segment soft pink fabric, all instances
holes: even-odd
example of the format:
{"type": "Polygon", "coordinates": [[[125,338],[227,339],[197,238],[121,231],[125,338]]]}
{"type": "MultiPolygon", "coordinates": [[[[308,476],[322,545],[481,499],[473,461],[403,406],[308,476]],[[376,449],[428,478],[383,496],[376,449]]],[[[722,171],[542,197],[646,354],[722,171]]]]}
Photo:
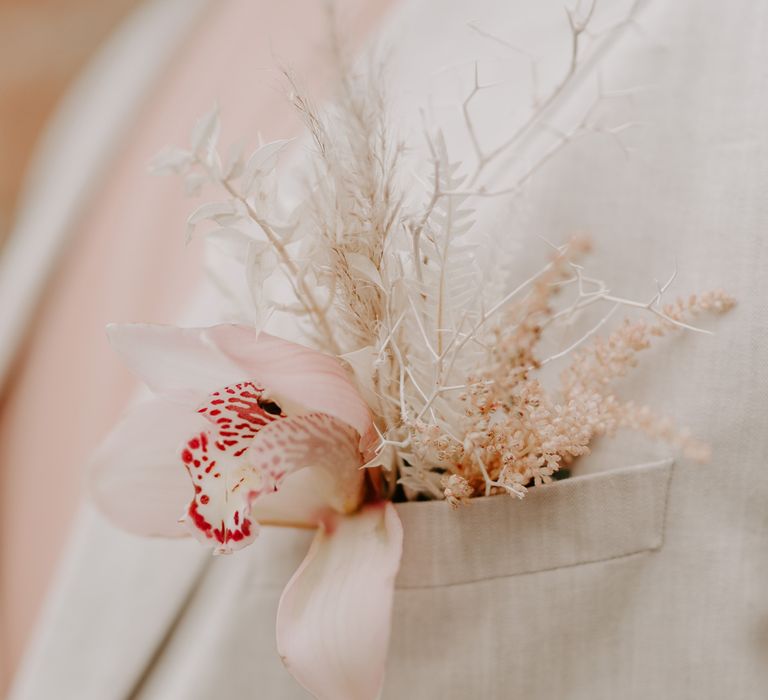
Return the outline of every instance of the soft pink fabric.
{"type": "MultiPolygon", "coordinates": [[[[299,125],[284,97],[275,63],[288,63],[315,92],[329,80],[329,58],[324,49],[323,3],[296,0],[232,0],[213,3],[204,23],[188,41],[154,93],[84,216],[76,236],[54,279],[3,402],[0,426],[0,581],[3,656],[9,672],[17,663],[81,495],[81,466],[96,442],[116,420],[136,385],[107,344],[103,328],[108,321],[172,322],[199,276],[199,250],[183,246],[184,220],[193,203],[185,199],[178,181],[147,176],[146,163],[164,143],[185,144],[193,119],[218,99],[223,117],[224,143],[259,130],[266,139],[292,136],[299,125]]],[[[350,42],[355,43],[368,32],[390,0],[368,0],[364,7],[350,0],[340,4],[350,42]]]]}

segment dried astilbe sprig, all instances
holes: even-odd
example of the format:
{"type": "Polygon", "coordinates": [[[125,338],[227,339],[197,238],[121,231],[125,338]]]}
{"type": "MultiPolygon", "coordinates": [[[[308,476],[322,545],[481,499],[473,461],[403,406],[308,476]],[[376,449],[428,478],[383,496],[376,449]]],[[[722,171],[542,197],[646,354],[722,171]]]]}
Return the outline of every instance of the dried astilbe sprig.
{"type": "MultiPolygon", "coordinates": [[[[476,495],[505,491],[520,497],[524,495],[529,484],[549,483],[557,471],[588,452],[595,437],[614,433],[619,426],[635,429],[672,444],[689,457],[700,460],[707,459],[708,448],[684,430],[678,429],[671,420],[656,415],[651,409],[620,400],[614,392],[615,382],[637,365],[638,353],[650,347],[652,339],[660,337],[701,312],[725,313],[733,306],[735,300],[719,290],[679,300],[663,307],[664,318],[650,324],[646,319],[626,320],[606,337],[596,336],[590,343],[575,351],[568,366],[561,374],[559,388],[549,393],[535,375],[540,366],[530,349],[539,343],[540,326],[520,323],[500,333],[502,349],[494,348],[487,365],[478,375],[464,396],[468,426],[462,458],[454,470],[470,485],[476,495]],[[520,342],[513,340],[510,348],[505,341],[511,337],[517,339],[522,335],[524,339],[519,346],[526,349],[519,361],[503,362],[498,358],[518,358],[509,352],[520,342]]],[[[531,308],[546,304],[545,293],[541,290],[531,308]]],[[[552,317],[549,308],[543,315],[552,317]]]]}
{"type": "MultiPolygon", "coordinates": [[[[496,280],[509,278],[505,268],[488,275],[487,247],[509,248],[509,241],[476,229],[474,210],[489,196],[514,198],[537,170],[583,131],[599,131],[617,136],[627,125],[608,127],[593,124],[594,103],[570,130],[554,129],[549,122],[590,56],[595,56],[615,33],[593,40],[585,54],[595,4],[567,13],[572,39],[570,62],[548,91],[536,95],[530,115],[495,147],[481,146],[480,130],[472,118],[473,99],[483,88],[478,73],[462,106],[473,162],[453,157],[443,132],[426,124],[426,153],[399,140],[388,115],[383,69],[376,63],[355,70],[334,42],[339,70],[338,97],[320,111],[289,74],[291,100],[305,122],[310,139],[300,204],[288,208],[281,196],[275,167],[287,141],[265,143],[248,157],[237,151],[224,160],[218,153],[219,120],[216,109],[198,123],[189,149],[164,151],[154,165],[182,174],[190,190],[213,183],[225,199],[200,206],[189,218],[190,230],[209,220],[234,249],[244,271],[253,311],[249,316],[259,328],[274,314],[289,314],[306,342],[343,359],[373,414],[380,439],[377,455],[366,465],[384,477],[373,480],[383,498],[444,498],[455,507],[472,497],[504,492],[522,497],[530,486],[547,483],[577,458],[588,453],[595,438],[627,426],[672,444],[690,456],[704,458],[706,448],[670,421],[615,395],[615,382],[635,365],[638,353],[671,329],[699,330],[691,321],[699,312],[726,312],[734,302],[720,291],[669,304],[663,302],[674,275],[646,302],[615,296],[603,282],[586,274],[581,260],[589,251],[589,240],[581,235],[553,248],[550,260],[525,280],[500,286],[496,280]],[[573,343],[547,355],[543,350],[561,327],[585,309],[603,304],[609,309],[573,343]],[[528,167],[497,188],[491,166],[518,156],[528,167]],[[545,388],[541,374],[546,365],[570,357],[556,388],[545,388]],[[603,336],[614,313],[621,308],[645,313],[603,336]],[[281,299],[274,300],[267,290],[282,279],[281,299]],[[542,135],[550,135],[550,147],[541,148],[542,135]],[[527,150],[534,140],[540,149],[533,155],[527,150]]],[[[635,21],[636,3],[613,33],[635,21]]],[[[223,289],[230,272],[217,275],[223,289]]]]}

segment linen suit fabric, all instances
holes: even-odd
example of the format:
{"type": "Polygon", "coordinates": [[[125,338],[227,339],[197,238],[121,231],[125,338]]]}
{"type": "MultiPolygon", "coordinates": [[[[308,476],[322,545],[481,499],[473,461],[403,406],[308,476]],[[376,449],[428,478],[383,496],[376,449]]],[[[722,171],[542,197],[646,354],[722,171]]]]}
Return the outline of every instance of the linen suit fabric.
{"type": "MultiPolygon", "coordinates": [[[[444,502],[399,505],[405,533],[404,557],[396,594],[384,698],[530,698],[534,699],[759,698],[768,696],[768,476],[763,465],[768,443],[764,414],[768,383],[766,294],[768,193],[768,6],[739,0],[733,3],[644,3],[632,23],[594,63],[611,87],[651,86],[627,102],[607,100],[599,107],[602,124],[619,123],[628,116],[645,125],[632,133],[629,160],[613,141],[598,134],[577,140],[540,170],[528,187],[521,214],[492,199],[479,203],[478,226],[522,221],[512,272],[520,277],[547,252],[537,235],[559,242],[575,231],[589,231],[597,247],[589,267],[620,295],[646,300],[677,263],[676,289],[685,294],[723,286],[740,301],[730,314],[710,324],[717,332],[709,338],[684,332],[661,340],[618,391],[679,420],[713,445],[712,460],[704,466],[670,454],[666,447],[627,436],[599,443],[594,454],[580,461],[576,477],[530,493],[522,502],[498,496],[453,513],[444,502]]],[[[307,697],[281,666],[274,647],[274,613],[282,588],[307,551],[310,533],[264,529],[257,544],[232,557],[211,559],[192,542],[148,542],[117,532],[87,508],[13,699],[51,697],[209,700],[225,694],[277,698],[307,697]]],[[[550,68],[563,58],[557,3],[448,3],[414,0],[398,7],[382,32],[393,39],[392,83],[405,95],[396,112],[407,130],[413,101],[428,99],[438,113],[468,84],[453,84],[439,69],[483,56],[492,74],[508,60],[465,26],[468,18],[504,37],[524,33],[547,54],[550,68]]],[[[504,133],[504,118],[483,101],[489,144],[504,133]]],[[[470,160],[469,143],[448,114],[448,141],[470,160]]],[[[594,81],[585,77],[575,88],[568,110],[589,102],[594,81]]]]}

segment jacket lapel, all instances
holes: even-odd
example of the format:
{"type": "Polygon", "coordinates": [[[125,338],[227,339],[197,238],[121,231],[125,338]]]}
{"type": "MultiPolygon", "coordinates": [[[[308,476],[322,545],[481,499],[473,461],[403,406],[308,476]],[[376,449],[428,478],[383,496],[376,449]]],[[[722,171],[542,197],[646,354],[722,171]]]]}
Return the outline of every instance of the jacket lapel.
{"type": "Polygon", "coordinates": [[[113,528],[93,508],[86,506],[81,513],[75,532],[53,587],[54,593],[43,612],[37,636],[27,655],[11,697],[16,700],[45,697],[77,697],[83,700],[129,697],[152,663],[186,604],[194,595],[197,584],[211,560],[210,553],[191,540],[149,540],[128,535],[113,528]]]}

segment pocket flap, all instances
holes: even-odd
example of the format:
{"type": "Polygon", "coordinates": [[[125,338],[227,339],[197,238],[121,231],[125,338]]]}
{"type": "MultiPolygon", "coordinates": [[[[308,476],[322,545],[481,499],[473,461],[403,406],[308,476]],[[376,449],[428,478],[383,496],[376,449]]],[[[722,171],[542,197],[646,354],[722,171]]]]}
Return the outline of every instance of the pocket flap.
{"type": "Polygon", "coordinates": [[[416,588],[452,585],[492,578],[519,575],[619,557],[659,548],[663,541],[666,505],[673,460],[666,460],[571,478],[531,489],[522,501],[506,495],[477,499],[454,511],[445,501],[404,503],[397,506],[405,531],[402,566],[397,581],[398,588],[416,588]]]}

